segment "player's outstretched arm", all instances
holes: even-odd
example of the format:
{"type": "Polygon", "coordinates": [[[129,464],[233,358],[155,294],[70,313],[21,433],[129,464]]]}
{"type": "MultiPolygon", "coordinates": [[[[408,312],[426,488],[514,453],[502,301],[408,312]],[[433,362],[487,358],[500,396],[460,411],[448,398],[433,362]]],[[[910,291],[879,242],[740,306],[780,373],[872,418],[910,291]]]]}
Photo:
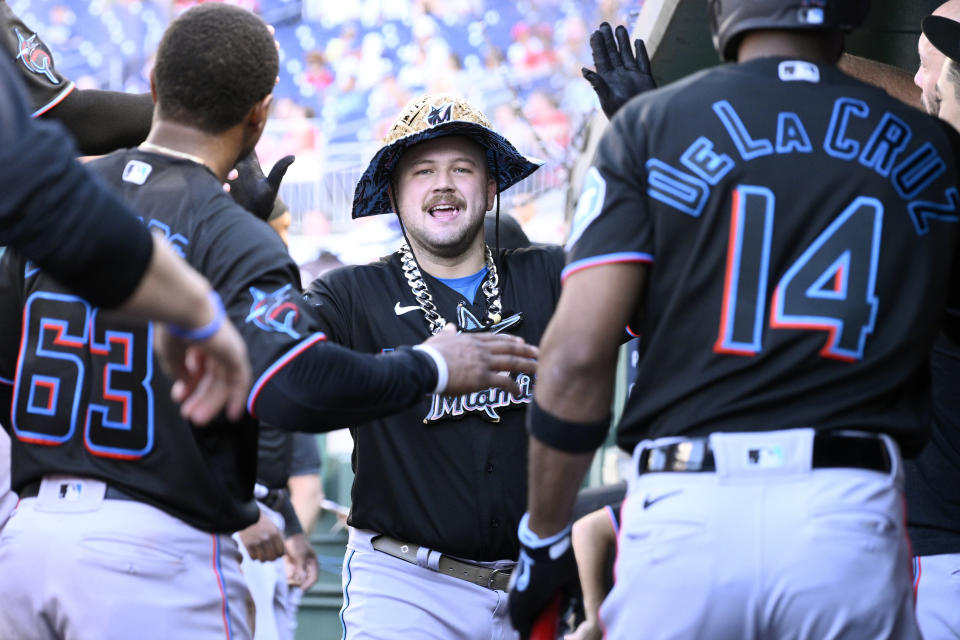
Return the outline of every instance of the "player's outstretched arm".
{"type": "Polygon", "coordinates": [[[442,393],[446,395],[459,395],[488,388],[500,388],[519,396],[522,392],[514,379],[503,372],[536,374],[538,349],[527,344],[519,337],[502,334],[479,333],[457,334],[454,325],[448,324],[443,330],[423,343],[420,348],[428,349],[441,356],[442,362],[437,361],[438,368],[447,368],[446,384],[442,385],[442,393]]]}
{"type": "Polygon", "coordinates": [[[618,25],[615,33],[608,23],[604,22],[591,35],[589,40],[596,71],[582,67],[582,74],[597,94],[602,108],[609,120],[620,107],[632,98],[656,87],[651,71],[649,58],[643,41],[638,38],[634,42],[635,52],[631,51],[628,32],[624,26],[618,25]]]}
{"type": "Polygon", "coordinates": [[[512,336],[481,334],[457,334],[450,328],[415,348],[403,347],[392,352],[375,355],[355,352],[329,341],[321,333],[306,339],[275,360],[252,386],[246,408],[255,417],[274,426],[302,431],[323,432],[393,414],[418,402],[427,394],[455,395],[495,387],[519,394],[516,383],[501,372],[535,373],[537,349],[512,336]]]}
{"type": "Polygon", "coordinates": [[[570,582],[576,579],[576,567],[570,547],[570,520],[575,497],[596,449],[603,441],[608,430],[617,356],[622,333],[642,293],[647,267],[638,263],[613,263],[573,272],[567,278],[556,310],[542,339],[539,372],[534,401],[527,413],[527,425],[531,434],[528,475],[528,512],[522,520],[519,532],[521,551],[518,569],[513,572],[509,602],[511,622],[526,638],[535,621],[558,591],[568,591],[570,582]],[[604,313],[584,313],[582,309],[603,309],[604,313]]]}
{"type": "Polygon", "coordinates": [[[573,633],[567,635],[563,640],[601,640],[603,634],[598,617],[599,608],[605,596],[605,572],[608,553],[617,545],[616,531],[605,506],[578,519],[572,526],[572,542],[583,596],[584,620],[573,633]]]}
{"type": "Polygon", "coordinates": [[[150,129],[154,105],[150,93],[138,94],[96,90],[75,90],[56,106],[45,113],[42,117],[60,120],[74,137],[82,155],[101,155],[118,149],[132,147],[145,140],[150,129]]]}

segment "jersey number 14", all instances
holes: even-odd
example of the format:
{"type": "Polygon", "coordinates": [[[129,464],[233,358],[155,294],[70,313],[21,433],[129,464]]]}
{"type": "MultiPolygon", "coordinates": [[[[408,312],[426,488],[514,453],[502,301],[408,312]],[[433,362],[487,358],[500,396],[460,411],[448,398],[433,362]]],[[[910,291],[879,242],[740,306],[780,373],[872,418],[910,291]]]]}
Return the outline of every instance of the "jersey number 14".
{"type": "MultiPolygon", "coordinates": [[[[853,362],[862,359],[866,338],[873,331],[878,303],[875,293],[876,275],[880,247],[883,211],[882,204],[874,198],[858,197],[838,215],[783,273],[772,294],[768,319],[771,328],[826,331],[827,339],[819,354],[824,357],[853,362]]],[[[734,192],[719,334],[714,346],[714,352],[749,356],[762,350],[762,338],[767,316],[767,301],[775,204],[774,194],[768,188],[741,185],[734,192]]]]}

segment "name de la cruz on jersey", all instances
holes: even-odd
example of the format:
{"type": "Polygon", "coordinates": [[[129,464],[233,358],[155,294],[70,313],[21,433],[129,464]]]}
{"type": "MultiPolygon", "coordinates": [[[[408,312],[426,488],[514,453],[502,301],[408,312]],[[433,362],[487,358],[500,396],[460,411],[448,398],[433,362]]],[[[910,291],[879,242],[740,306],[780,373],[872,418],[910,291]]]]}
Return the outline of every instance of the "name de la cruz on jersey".
{"type": "Polygon", "coordinates": [[[533,400],[533,381],[528,374],[519,374],[516,379],[521,391],[520,395],[516,396],[501,389],[491,388],[476,392],[459,396],[451,396],[433,395],[431,401],[431,407],[424,419],[424,423],[438,422],[446,417],[459,418],[469,413],[476,413],[494,423],[499,422],[500,416],[497,410],[506,407],[528,404],[533,400]]]}
{"type": "MultiPolygon", "coordinates": [[[[930,141],[911,145],[912,131],[908,124],[892,113],[883,111],[869,135],[858,139],[848,132],[853,121],[870,117],[870,108],[865,101],[841,96],[835,101],[825,135],[817,141],[821,150],[831,158],[860,163],[888,180],[904,202],[918,236],[927,234],[931,218],[946,222],[958,222],[957,211],[960,200],[956,187],[949,187],[941,194],[923,194],[932,200],[919,199],[920,194],[945,172],[946,164],[930,141]]],[[[716,152],[714,142],[701,135],[679,157],[679,166],[654,158],[647,161],[648,195],[687,215],[699,217],[713,187],[736,166],[736,160],[728,154],[716,152]]],[[[753,118],[750,130],[728,100],[712,103],[712,109],[736,147],[740,159],[747,161],[774,154],[811,153],[814,148],[808,130],[797,113],[780,111],[775,122],[759,123],[753,118]]]]}

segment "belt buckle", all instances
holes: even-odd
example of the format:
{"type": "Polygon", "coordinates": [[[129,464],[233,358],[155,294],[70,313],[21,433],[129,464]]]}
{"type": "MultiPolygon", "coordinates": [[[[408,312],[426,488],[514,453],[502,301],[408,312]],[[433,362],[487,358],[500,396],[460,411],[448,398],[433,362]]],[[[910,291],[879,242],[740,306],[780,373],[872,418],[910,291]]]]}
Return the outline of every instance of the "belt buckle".
{"type": "Polygon", "coordinates": [[[497,574],[502,574],[509,577],[512,571],[500,569],[492,569],[487,581],[486,588],[493,590],[496,590],[494,583],[496,579],[497,574]]]}

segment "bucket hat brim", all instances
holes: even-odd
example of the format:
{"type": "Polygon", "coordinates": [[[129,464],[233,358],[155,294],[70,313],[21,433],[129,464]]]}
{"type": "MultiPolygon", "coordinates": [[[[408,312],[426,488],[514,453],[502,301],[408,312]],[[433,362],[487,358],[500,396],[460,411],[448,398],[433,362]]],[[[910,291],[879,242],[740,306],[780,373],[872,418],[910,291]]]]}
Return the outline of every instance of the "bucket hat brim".
{"type": "MultiPolygon", "coordinates": [[[[507,189],[533,173],[542,165],[541,161],[524,156],[505,138],[486,125],[485,118],[477,112],[482,123],[459,119],[448,120],[434,125],[428,124],[425,118],[420,118],[412,125],[420,129],[397,137],[388,134],[388,139],[395,138],[376,153],[360,178],[355,190],[351,217],[356,218],[394,212],[389,197],[391,177],[398,161],[405,151],[414,145],[444,136],[458,135],[470,138],[486,150],[487,166],[497,184],[498,193],[507,189]]],[[[405,109],[406,114],[414,105],[422,111],[425,98],[420,98],[405,109]]],[[[399,120],[390,131],[395,131],[399,125],[399,120]]],[[[405,121],[404,126],[409,129],[411,124],[405,121]]],[[[440,96],[432,100],[441,100],[446,97],[440,96]]]]}

